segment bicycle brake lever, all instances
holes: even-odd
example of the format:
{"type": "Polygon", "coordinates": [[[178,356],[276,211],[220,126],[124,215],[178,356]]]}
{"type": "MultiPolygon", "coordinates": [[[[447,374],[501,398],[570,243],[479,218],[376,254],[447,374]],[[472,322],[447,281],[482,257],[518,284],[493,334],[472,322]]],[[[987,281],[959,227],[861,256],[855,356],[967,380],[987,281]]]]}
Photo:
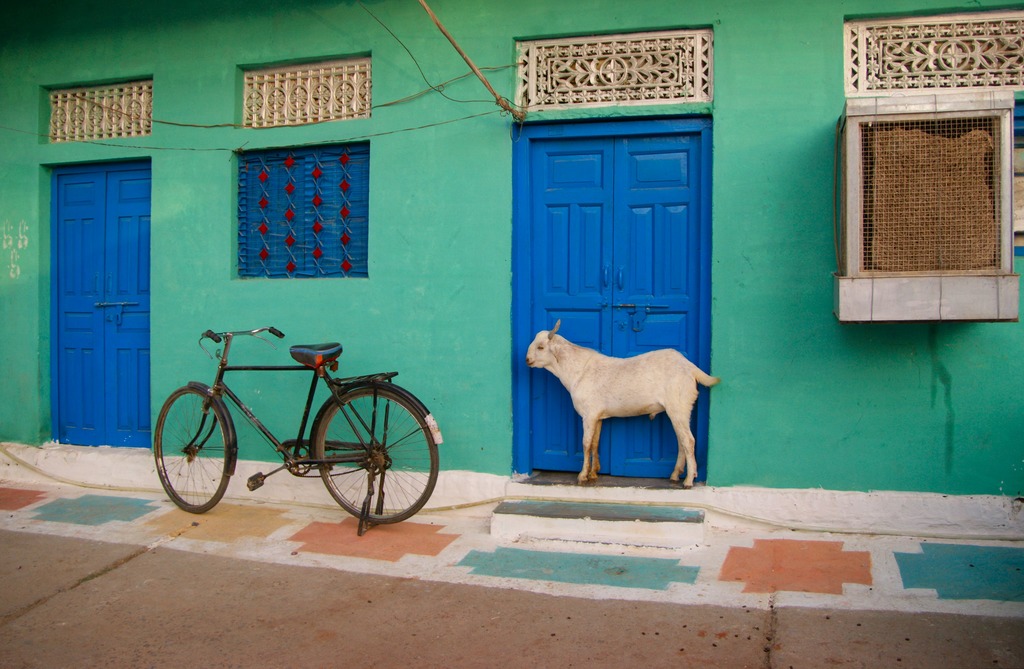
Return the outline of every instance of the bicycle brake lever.
{"type": "Polygon", "coordinates": [[[258,334],[251,335],[255,338],[265,342],[265,343],[269,345],[276,350],[278,348],[271,341],[263,337],[258,334]]]}
{"type": "Polygon", "coordinates": [[[211,360],[214,359],[214,355],[210,353],[203,344],[203,337],[201,337],[198,343],[200,347],[208,356],[211,360]]]}

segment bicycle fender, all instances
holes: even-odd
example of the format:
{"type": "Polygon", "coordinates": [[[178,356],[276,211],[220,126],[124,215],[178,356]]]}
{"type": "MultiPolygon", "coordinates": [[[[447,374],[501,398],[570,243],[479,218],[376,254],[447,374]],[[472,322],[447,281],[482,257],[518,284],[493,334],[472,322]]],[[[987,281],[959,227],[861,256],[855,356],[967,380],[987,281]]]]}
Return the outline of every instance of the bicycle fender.
{"type": "Polygon", "coordinates": [[[226,404],[221,397],[215,396],[209,386],[201,382],[191,381],[187,383],[187,387],[203,394],[210,398],[211,404],[215,412],[219,414],[218,418],[224,426],[226,443],[227,475],[230,476],[234,475],[237,462],[238,448],[236,431],[229,411],[226,404]]]}
{"type": "MultiPolygon", "coordinates": [[[[391,382],[371,381],[363,384],[354,383],[337,392],[339,397],[345,390],[363,385],[370,387],[385,387],[401,395],[411,403],[417,410],[421,411],[424,420],[427,424],[436,445],[440,446],[443,442],[443,437],[436,420],[421,400],[406,389],[391,382]]],[[[313,435],[317,434],[317,430],[324,414],[332,404],[336,403],[336,396],[333,392],[320,408],[313,421],[310,434],[312,439],[313,435]]]]}

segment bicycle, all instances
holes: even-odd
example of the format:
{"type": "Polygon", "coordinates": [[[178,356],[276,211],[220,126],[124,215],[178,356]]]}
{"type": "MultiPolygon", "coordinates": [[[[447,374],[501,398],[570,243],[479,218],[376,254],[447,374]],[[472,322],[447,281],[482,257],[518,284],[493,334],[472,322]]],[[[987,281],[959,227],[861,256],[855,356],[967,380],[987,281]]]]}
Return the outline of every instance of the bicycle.
{"type": "Polygon", "coordinates": [[[260,333],[267,332],[281,339],[285,334],[271,326],[253,330],[216,333],[209,329],[200,335],[199,346],[219,364],[212,386],[194,380],[172,392],[161,408],[153,433],[153,450],[160,482],[171,500],[184,511],[199,514],[210,510],[222,499],[237,462],[238,446],[234,423],[224,398],[228,398],[273,447],[284,463],[266,475],[260,472],[248,478],[247,487],[252,492],[263,485],[267,477],[284,470],[301,477],[319,476],[339,506],[358,518],[358,536],[374,525],[402,522],[421,510],[434,490],[438,472],[438,447],[443,441],[438,424],[422,402],[410,392],[391,382],[397,371],[341,378],[330,375],[337,371],[342,345],[336,342],[291,346],[288,351],[298,365],[264,366],[230,366],[229,353],[235,336],[252,336],[276,347],[260,333]],[[224,381],[228,372],[287,372],[312,370],[312,378],[296,439],[280,441],[224,381]],[[321,379],[331,393],[315,415],[306,439],[306,428],[315,394],[321,379]],[[224,346],[213,354],[205,347],[204,339],[224,346]]]}

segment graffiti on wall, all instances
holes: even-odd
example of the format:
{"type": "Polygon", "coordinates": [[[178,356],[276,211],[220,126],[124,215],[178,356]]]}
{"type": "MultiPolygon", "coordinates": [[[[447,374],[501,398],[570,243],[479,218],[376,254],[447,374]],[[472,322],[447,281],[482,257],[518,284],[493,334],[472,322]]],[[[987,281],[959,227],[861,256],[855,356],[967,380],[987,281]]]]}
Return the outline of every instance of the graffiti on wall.
{"type": "Polygon", "coordinates": [[[20,261],[21,253],[29,244],[28,227],[26,221],[22,220],[15,224],[8,220],[5,220],[2,227],[2,249],[7,261],[7,270],[11,279],[18,279],[21,272],[20,261]]]}

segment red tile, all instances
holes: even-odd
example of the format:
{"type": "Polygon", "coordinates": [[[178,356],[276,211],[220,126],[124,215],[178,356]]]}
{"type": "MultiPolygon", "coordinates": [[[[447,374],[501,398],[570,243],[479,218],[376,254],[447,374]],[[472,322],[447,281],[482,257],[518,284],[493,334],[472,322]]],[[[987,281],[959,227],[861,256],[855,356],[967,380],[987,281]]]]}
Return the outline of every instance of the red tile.
{"type": "Polygon", "coordinates": [[[395,562],[407,554],[435,556],[461,535],[453,534],[437,534],[444,526],[429,525],[407,522],[396,524],[374,526],[361,537],[357,535],[358,520],[349,518],[339,523],[314,522],[291,537],[291,541],[303,542],[300,551],[383,560],[395,562]]]}
{"type": "Polygon", "coordinates": [[[788,591],[833,594],[842,594],[844,583],[872,585],[870,553],[865,551],[843,552],[843,542],[787,540],[755,540],[752,548],[734,547],[730,549],[722,568],[719,580],[745,582],[744,592],[765,593],[788,591]]]}
{"type": "Polygon", "coordinates": [[[38,491],[13,488],[0,487],[0,509],[5,510],[17,510],[35,503],[47,497],[46,493],[38,491]]]}

